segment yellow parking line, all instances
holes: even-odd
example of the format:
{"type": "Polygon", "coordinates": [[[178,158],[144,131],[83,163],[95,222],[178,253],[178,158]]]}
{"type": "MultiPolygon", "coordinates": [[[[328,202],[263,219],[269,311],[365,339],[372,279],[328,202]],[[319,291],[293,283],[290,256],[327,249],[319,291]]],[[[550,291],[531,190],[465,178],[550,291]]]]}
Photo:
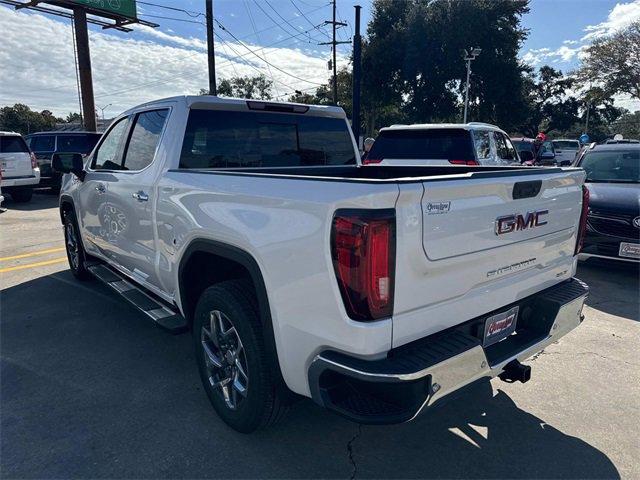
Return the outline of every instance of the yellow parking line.
{"type": "Polygon", "coordinates": [[[0,261],[6,261],[29,257],[34,256],[43,255],[51,253],[55,253],[66,250],[63,246],[62,248],[55,248],[49,249],[33,252],[12,256],[6,257],[0,257],[0,261]]]}
{"type": "Polygon", "coordinates": [[[50,265],[67,261],[67,257],[62,257],[52,260],[23,265],[22,265],[0,269],[0,273],[36,267],[50,265]]]}

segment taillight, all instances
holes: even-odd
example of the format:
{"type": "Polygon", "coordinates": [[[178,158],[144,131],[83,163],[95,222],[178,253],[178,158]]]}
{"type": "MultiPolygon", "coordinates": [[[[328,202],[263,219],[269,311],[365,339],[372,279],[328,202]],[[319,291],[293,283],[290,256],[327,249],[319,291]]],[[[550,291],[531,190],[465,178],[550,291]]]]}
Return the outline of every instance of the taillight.
{"type": "Polygon", "coordinates": [[[31,164],[31,168],[33,169],[37,168],[37,160],[35,154],[32,152],[30,152],[31,164]]]}
{"type": "Polygon", "coordinates": [[[582,188],[582,205],[577,239],[575,248],[574,255],[577,255],[582,249],[583,244],[586,230],[588,210],[589,208],[589,199],[590,195],[587,187],[583,185],[582,188]]]}
{"type": "Polygon", "coordinates": [[[383,159],[366,158],[362,159],[362,165],[373,164],[377,164],[381,163],[383,159]]]}
{"type": "Polygon", "coordinates": [[[449,163],[456,165],[479,165],[479,163],[475,160],[464,160],[452,159],[454,160],[449,160],[449,163]]]}
{"type": "Polygon", "coordinates": [[[391,316],[393,310],[395,255],[395,210],[338,210],[333,220],[331,240],[331,251],[336,276],[343,301],[349,317],[356,320],[373,320],[391,316]]]}

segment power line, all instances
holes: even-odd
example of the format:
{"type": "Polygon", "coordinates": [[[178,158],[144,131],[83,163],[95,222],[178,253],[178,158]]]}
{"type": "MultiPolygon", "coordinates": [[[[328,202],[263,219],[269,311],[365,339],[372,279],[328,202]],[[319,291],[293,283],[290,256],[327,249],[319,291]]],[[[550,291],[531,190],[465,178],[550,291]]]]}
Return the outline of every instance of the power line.
{"type": "MultiPolygon", "coordinates": [[[[291,3],[305,20],[315,29],[329,38],[331,38],[331,36],[325,31],[321,29],[319,25],[314,25],[314,23],[308,18],[306,14],[302,12],[299,8],[294,2],[293,0],[290,0],[291,3]]],[[[329,4],[324,5],[328,7],[329,4]]]]}
{"type": "Polygon", "coordinates": [[[193,18],[200,16],[205,17],[205,13],[194,11],[173,7],[154,3],[138,0],[136,3],[150,6],[154,6],[159,8],[163,8],[168,10],[177,11],[185,13],[193,18]]]}
{"type": "Polygon", "coordinates": [[[198,24],[202,25],[203,23],[200,21],[186,19],[182,19],[174,17],[163,16],[151,14],[141,14],[143,15],[139,15],[139,17],[145,17],[161,19],[183,22],[187,23],[198,24]]]}
{"type": "MultiPolygon", "coordinates": [[[[257,28],[250,8],[249,7],[248,0],[243,0],[243,4],[250,20],[251,25],[259,43],[262,43],[260,36],[256,32],[257,28]]],[[[267,65],[268,70],[275,88],[278,95],[280,93],[277,88],[273,74],[270,66],[267,65]]],[[[261,50],[266,57],[265,49],[263,47],[261,50]]]]}
{"type": "Polygon", "coordinates": [[[323,85],[323,84],[311,81],[290,73],[273,64],[269,62],[263,58],[250,48],[241,40],[237,37],[225,27],[221,22],[216,19],[214,19],[220,28],[232,37],[237,42],[264,62],[279,71],[293,78],[309,83],[317,85],[323,85]]]}
{"type": "MultiPolygon", "coordinates": [[[[298,32],[299,28],[295,26],[289,21],[284,18],[271,4],[268,0],[264,0],[264,1],[276,14],[280,19],[288,25],[293,28],[294,31],[298,32]]],[[[317,39],[313,39],[310,35],[307,35],[309,39],[314,41],[318,41],[317,39]]]]}

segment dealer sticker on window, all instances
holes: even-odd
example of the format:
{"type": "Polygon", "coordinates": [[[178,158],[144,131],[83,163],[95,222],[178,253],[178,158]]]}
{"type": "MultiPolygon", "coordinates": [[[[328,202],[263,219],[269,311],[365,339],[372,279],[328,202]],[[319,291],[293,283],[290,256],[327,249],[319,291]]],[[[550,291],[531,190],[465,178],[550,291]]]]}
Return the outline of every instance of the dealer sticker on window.
{"type": "Polygon", "coordinates": [[[485,327],[483,345],[484,347],[494,344],[510,335],[515,331],[517,320],[519,307],[515,306],[509,310],[492,316],[487,318],[485,322],[485,327]]]}

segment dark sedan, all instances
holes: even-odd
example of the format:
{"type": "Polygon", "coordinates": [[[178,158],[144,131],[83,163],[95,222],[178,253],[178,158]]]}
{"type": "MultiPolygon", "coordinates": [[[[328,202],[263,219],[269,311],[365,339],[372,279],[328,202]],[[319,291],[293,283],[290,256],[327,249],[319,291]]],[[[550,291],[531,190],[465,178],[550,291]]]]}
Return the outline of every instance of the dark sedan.
{"type": "Polygon", "coordinates": [[[587,231],[582,251],[581,258],[598,257],[640,263],[640,144],[605,144],[588,148],[576,163],[588,173],[586,182],[590,195],[589,208],[587,220],[587,231]]]}

